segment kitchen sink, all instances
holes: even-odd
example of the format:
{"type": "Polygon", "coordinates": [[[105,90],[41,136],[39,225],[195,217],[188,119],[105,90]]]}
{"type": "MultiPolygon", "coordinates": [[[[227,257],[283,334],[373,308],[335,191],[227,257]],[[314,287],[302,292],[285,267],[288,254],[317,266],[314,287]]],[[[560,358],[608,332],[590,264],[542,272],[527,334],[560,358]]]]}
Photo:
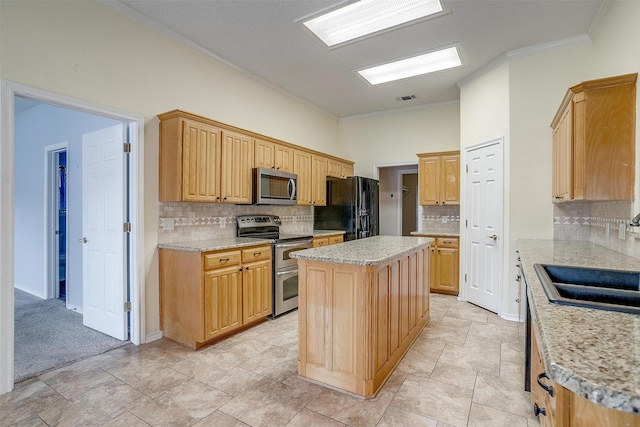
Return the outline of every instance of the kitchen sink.
{"type": "Polygon", "coordinates": [[[629,271],[553,265],[534,264],[534,268],[542,284],[549,301],[553,303],[629,313],[640,314],[640,271],[629,271]]]}

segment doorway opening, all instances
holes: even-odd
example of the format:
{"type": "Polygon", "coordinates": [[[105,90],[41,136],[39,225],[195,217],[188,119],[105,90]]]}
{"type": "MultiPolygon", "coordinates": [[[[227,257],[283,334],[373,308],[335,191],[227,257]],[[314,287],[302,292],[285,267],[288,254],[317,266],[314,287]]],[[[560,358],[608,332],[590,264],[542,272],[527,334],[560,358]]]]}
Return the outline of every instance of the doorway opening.
{"type": "Polygon", "coordinates": [[[411,231],[421,231],[422,206],[419,205],[418,194],[418,163],[401,163],[395,164],[374,165],[374,178],[379,179],[380,191],[379,203],[380,221],[380,235],[410,236],[411,231]]]}

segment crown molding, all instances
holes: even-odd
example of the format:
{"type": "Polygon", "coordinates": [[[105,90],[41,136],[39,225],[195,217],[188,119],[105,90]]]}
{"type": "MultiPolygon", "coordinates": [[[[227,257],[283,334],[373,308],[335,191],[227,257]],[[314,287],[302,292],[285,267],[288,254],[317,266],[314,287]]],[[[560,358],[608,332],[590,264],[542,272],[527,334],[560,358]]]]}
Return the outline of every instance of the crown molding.
{"type": "Polygon", "coordinates": [[[339,119],[340,122],[347,121],[356,120],[378,116],[389,115],[411,111],[412,111],[441,108],[453,105],[459,105],[461,100],[457,99],[456,100],[446,101],[436,103],[426,104],[415,106],[392,109],[369,113],[359,115],[349,116],[343,117],[339,119]]]}

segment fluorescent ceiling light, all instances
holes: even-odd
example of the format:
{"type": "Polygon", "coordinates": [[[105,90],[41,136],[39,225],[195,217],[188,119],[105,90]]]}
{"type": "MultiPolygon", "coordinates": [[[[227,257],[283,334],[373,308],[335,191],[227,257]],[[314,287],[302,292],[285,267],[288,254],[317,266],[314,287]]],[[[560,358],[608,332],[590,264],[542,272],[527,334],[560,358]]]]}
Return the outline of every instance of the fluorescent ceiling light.
{"type": "Polygon", "coordinates": [[[461,66],[462,62],[459,55],[457,47],[456,46],[420,55],[405,59],[357,71],[358,73],[372,85],[374,85],[407,78],[461,66]]]}
{"type": "Polygon", "coordinates": [[[333,46],[374,33],[445,11],[439,0],[361,0],[302,23],[328,46],[333,46]]]}

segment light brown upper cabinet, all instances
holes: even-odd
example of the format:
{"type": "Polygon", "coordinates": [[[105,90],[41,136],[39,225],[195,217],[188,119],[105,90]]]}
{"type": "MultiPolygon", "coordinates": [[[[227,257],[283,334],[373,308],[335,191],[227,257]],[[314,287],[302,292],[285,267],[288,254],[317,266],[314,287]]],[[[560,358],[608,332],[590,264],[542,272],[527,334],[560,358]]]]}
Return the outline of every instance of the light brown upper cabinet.
{"type": "Polygon", "coordinates": [[[570,88],[567,92],[551,125],[553,132],[553,167],[552,198],[555,203],[571,200],[600,201],[633,200],[634,196],[636,89],[637,73],[585,82],[570,88]]]}
{"type": "Polygon", "coordinates": [[[460,205],[460,185],[459,181],[460,167],[460,155],[459,151],[418,154],[420,205],[460,205]]]}
{"type": "Polygon", "coordinates": [[[294,167],[293,148],[283,145],[261,139],[254,138],[254,142],[255,158],[254,167],[259,168],[266,168],[286,172],[293,173],[294,167]]]}
{"type": "Polygon", "coordinates": [[[327,177],[344,178],[354,175],[354,168],[353,163],[347,163],[336,159],[328,158],[328,168],[327,177]]]}
{"type": "Polygon", "coordinates": [[[250,204],[252,200],[252,171],[254,160],[254,145],[251,137],[244,134],[219,127],[191,115],[176,110],[159,116],[160,120],[160,166],[159,199],[163,202],[222,202],[240,204],[250,204]]]}
{"type": "Polygon", "coordinates": [[[305,205],[322,206],[326,205],[326,180],[328,168],[328,158],[302,150],[294,150],[294,172],[298,177],[298,205],[305,205]]]}

